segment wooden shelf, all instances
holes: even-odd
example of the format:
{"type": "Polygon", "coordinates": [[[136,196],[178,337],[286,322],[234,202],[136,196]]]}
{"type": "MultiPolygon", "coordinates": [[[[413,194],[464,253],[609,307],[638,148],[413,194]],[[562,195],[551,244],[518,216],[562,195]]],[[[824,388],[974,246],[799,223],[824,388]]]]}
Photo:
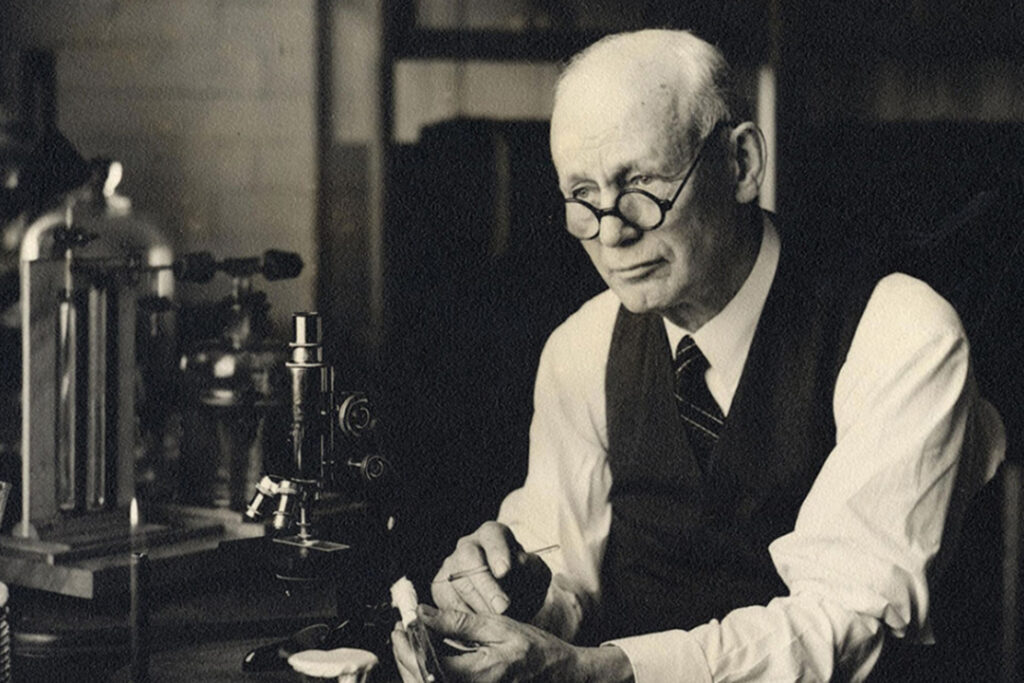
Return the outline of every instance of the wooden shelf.
{"type": "Polygon", "coordinates": [[[393,41],[395,59],[436,59],[508,61],[559,61],[567,58],[606,33],[595,31],[538,30],[534,29],[519,32],[488,30],[412,29],[393,41]]]}

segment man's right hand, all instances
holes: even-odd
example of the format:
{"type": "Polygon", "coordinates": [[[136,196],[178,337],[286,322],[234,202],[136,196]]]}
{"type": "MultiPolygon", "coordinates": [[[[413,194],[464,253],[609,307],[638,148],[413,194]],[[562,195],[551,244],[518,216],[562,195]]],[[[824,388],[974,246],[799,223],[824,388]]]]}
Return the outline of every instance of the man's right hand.
{"type": "Polygon", "coordinates": [[[454,552],[445,559],[431,586],[434,602],[441,609],[458,610],[483,614],[503,614],[521,621],[529,621],[542,606],[551,580],[550,570],[541,558],[524,550],[507,526],[492,521],[485,523],[473,533],[460,539],[454,552]],[[449,580],[450,575],[487,566],[488,570],[449,580]]]}

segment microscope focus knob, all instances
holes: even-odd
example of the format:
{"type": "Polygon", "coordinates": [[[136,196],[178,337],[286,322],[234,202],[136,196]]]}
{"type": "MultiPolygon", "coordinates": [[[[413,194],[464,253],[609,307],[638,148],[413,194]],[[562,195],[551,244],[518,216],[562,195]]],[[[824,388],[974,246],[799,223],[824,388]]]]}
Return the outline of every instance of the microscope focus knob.
{"type": "Polygon", "coordinates": [[[386,459],[378,455],[369,455],[359,463],[359,467],[363,475],[367,480],[374,481],[384,476],[389,468],[389,464],[386,459]]]}
{"type": "Polygon", "coordinates": [[[359,438],[369,435],[374,429],[376,425],[376,420],[369,397],[362,393],[352,393],[344,398],[337,410],[338,418],[338,425],[342,434],[349,437],[359,438]]]}

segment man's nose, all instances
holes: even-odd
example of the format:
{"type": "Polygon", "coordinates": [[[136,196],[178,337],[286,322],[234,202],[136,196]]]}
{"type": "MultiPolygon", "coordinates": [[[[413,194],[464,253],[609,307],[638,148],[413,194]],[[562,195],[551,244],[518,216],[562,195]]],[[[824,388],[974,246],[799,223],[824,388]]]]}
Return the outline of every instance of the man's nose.
{"type": "Polygon", "coordinates": [[[605,246],[616,246],[628,242],[633,241],[639,237],[640,231],[617,215],[606,215],[600,219],[598,236],[598,240],[605,246]]]}

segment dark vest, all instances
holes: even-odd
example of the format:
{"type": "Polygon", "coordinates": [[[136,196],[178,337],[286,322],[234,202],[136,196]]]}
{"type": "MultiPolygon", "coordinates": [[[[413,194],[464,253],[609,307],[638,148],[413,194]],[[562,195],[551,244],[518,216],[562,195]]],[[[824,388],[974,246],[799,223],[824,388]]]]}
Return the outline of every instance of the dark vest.
{"type": "Polygon", "coordinates": [[[856,327],[877,277],[855,275],[839,283],[812,278],[784,248],[722,435],[715,447],[713,471],[706,477],[696,463],[674,403],[671,352],[661,318],[655,314],[636,315],[620,308],[613,334],[607,368],[606,393],[613,521],[602,566],[602,617],[590,626],[589,641],[675,628],[691,628],[742,606],[763,604],[788,592],[772,564],[767,548],[771,541],[793,529],[798,510],[836,439],[832,411],[833,389],[856,327]]]}

